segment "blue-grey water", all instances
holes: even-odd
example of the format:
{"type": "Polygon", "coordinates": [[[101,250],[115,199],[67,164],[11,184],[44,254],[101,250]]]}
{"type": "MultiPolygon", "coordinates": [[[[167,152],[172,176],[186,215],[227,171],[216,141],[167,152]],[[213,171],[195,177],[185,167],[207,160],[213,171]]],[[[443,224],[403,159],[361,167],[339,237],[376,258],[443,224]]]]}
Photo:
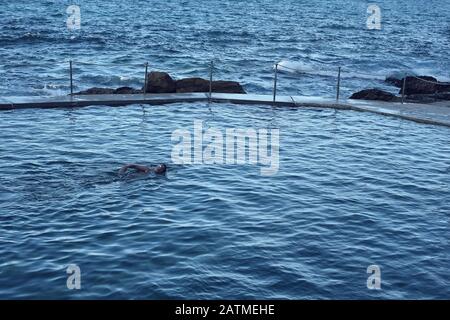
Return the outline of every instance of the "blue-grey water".
{"type": "MultiPolygon", "coordinates": [[[[337,298],[442,299],[450,297],[449,255],[450,139],[449,129],[365,113],[333,110],[274,108],[259,106],[207,105],[199,103],[164,106],[94,107],[77,109],[1,111],[0,117],[0,298],[39,298],[96,299],[127,298],[251,298],[326,299],[337,298]],[[172,131],[193,126],[194,119],[203,120],[205,127],[228,128],[280,129],[280,166],[278,175],[263,177],[257,165],[179,165],[171,163],[172,131]],[[131,162],[147,164],[168,163],[168,175],[121,181],[116,174],[122,164],[131,162]],[[68,290],[66,268],[71,263],[81,268],[81,290],[68,290]],[[370,264],[381,267],[381,290],[368,290],[366,269],[370,264]]],[[[369,86],[386,87],[381,80],[391,72],[406,71],[449,79],[450,26],[448,1],[376,1],[382,10],[382,30],[366,30],[368,1],[323,0],[319,1],[119,1],[3,1],[0,7],[0,96],[55,95],[68,93],[68,60],[74,60],[76,90],[94,86],[142,86],[145,61],[154,69],[168,71],[176,77],[208,75],[208,61],[215,60],[215,77],[241,81],[249,93],[271,93],[273,64],[284,60],[309,72],[280,75],[279,89],[282,93],[333,97],[337,65],[345,66],[342,81],[344,95],[369,86]],[[82,18],[80,31],[67,31],[65,10],[69,4],[80,4],[82,18]]]]}
{"type": "Polygon", "coordinates": [[[74,90],[95,86],[142,86],[144,81],[144,63],[148,62],[151,69],[167,71],[175,77],[197,76],[208,77],[208,64],[212,59],[217,67],[214,77],[241,81],[251,93],[271,93],[274,63],[284,61],[295,63],[296,67],[305,72],[294,76],[287,74],[279,79],[279,93],[321,96],[334,96],[338,66],[343,66],[342,96],[366,87],[378,86],[396,92],[395,88],[385,87],[382,81],[389,74],[403,71],[436,76],[440,80],[450,80],[450,2],[446,0],[387,0],[375,1],[381,10],[381,30],[368,30],[366,24],[368,16],[367,7],[374,1],[317,0],[313,1],[289,0],[248,0],[244,1],[220,0],[151,0],[120,1],[80,0],[19,0],[15,1],[2,1],[0,11],[0,95],[52,95],[67,94],[69,87],[69,60],[74,60],[74,90]],[[67,29],[67,5],[78,4],[81,10],[81,30],[73,32],[67,29]]]}

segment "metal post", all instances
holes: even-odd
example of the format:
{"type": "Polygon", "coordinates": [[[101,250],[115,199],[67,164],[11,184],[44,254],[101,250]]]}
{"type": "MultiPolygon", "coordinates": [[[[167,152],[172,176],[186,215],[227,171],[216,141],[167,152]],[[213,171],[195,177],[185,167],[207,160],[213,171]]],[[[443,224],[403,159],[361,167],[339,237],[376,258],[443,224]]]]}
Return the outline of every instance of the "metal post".
{"type": "Polygon", "coordinates": [[[212,60],[210,64],[209,85],[209,103],[211,103],[212,97],[212,90],[213,74],[214,63],[212,60]]]}
{"type": "Polygon", "coordinates": [[[403,79],[402,94],[402,105],[404,102],[405,97],[406,83],[406,74],[403,79]]]}
{"type": "Polygon", "coordinates": [[[340,96],[340,89],[341,73],[341,67],[339,67],[338,70],[337,87],[336,100],[338,103],[340,96]]]}
{"type": "Polygon", "coordinates": [[[72,60],[69,61],[70,73],[70,95],[73,96],[73,73],[72,60]]]}
{"type": "Polygon", "coordinates": [[[275,66],[274,82],[273,95],[273,102],[276,102],[277,86],[278,69],[278,62],[275,66]]]}
{"type": "Polygon", "coordinates": [[[147,81],[148,69],[148,62],[146,62],[145,65],[145,72],[144,87],[144,95],[146,94],[147,90],[147,83],[148,79],[147,81]]]}

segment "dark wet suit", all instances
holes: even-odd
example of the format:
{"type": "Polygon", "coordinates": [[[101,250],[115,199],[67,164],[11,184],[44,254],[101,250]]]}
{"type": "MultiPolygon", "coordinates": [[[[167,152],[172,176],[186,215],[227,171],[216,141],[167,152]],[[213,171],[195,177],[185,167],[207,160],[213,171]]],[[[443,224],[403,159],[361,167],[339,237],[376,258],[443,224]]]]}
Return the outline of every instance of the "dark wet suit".
{"type": "Polygon", "coordinates": [[[134,164],[130,164],[123,166],[119,171],[119,176],[124,176],[127,172],[130,169],[134,169],[137,173],[146,175],[152,172],[156,174],[163,174],[166,172],[167,168],[165,164],[161,164],[155,167],[150,167],[142,165],[134,164]]]}

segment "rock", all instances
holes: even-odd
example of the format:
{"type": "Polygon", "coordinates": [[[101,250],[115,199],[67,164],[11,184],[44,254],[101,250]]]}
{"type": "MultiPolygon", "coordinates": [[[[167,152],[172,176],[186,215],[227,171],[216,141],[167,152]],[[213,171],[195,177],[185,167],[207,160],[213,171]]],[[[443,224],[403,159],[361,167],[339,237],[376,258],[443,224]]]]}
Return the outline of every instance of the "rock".
{"type": "Polygon", "coordinates": [[[417,94],[409,95],[407,96],[407,100],[408,102],[421,103],[430,103],[438,101],[450,101],[450,93],[437,93],[435,94],[417,94]]]}
{"type": "Polygon", "coordinates": [[[199,78],[187,78],[176,81],[176,92],[178,93],[199,92],[209,92],[209,81],[199,78]]]}
{"type": "Polygon", "coordinates": [[[416,94],[412,95],[408,95],[406,98],[406,99],[407,102],[424,104],[431,103],[438,101],[438,100],[434,95],[430,94],[416,94]]]}
{"type": "Polygon", "coordinates": [[[371,100],[388,101],[392,101],[397,100],[397,98],[394,94],[378,89],[366,89],[353,94],[350,98],[350,99],[371,100]]]}
{"type": "Polygon", "coordinates": [[[86,95],[107,94],[133,94],[142,93],[142,91],[140,90],[129,87],[120,87],[116,89],[108,88],[102,88],[94,87],[74,94],[77,95],[86,95]]]}
{"type": "MultiPolygon", "coordinates": [[[[404,75],[400,75],[399,74],[395,75],[392,75],[387,77],[385,80],[386,83],[393,85],[396,87],[401,88],[403,87],[403,83],[404,75]]],[[[430,76],[420,76],[414,77],[416,76],[410,76],[406,75],[407,80],[407,84],[409,84],[413,85],[416,81],[424,83],[426,83],[416,78],[418,78],[429,81],[435,82],[439,81],[435,78],[430,76]]]]}
{"type": "Polygon", "coordinates": [[[105,94],[113,94],[115,90],[110,88],[102,88],[94,87],[86,90],[75,93],[75,95],[88,95],[105,94]]]}
{"type": "MultiPolygon", "coordinates": [[[[405,95],[418,94],[431,94],[445,92],[450,92],[450,83],[438,83],[437,79],[433,77],[427,76],[413,77],[410,76],[406,77],[405,90],[405,95]],[[421,81],[425,79],[427,81],[421,81]]],[[[402,78],[400,88],[401,88],[399,93],[403,95],[403,80],[402,78]]]]}
{"type": "MultiPolygon", "coordinates": [[[[176,81],[177,87],[176,93],[199,92],[209,92],[209,81],[201,78],[187,78],[176,81]]],[[[233,93],[244,94],[246,93],[242,86],[238,82],[230,81],[213,81],[212,86],[212,91],[218,93],[233,93]]]]}
{"type": "Polygon", "coordinates": [[[162,72],[158,72],[154,71],[147,74],[147,87],[142,89],[148,93],[172,93],[176,92],[176,83],[171,77],[168,73],[162,72]]]}
{"type": "Polygon", "coordinates": [[[220,93],[229,93],[242,94],[246,94],[245,90],[243,88],[239,82],[229,81],[213,81],[212,90],[213,92],[220,93]]]}
{"type": "Polygon", "coordinates": [[[439,93],[435,95],[435,97],[437,100],[441,100],[450,101],[450,92],[446,92],[448,93],[439,93]]]}
{"type": "MultiPolygon", "coordinates": [[[[176,81],[167,73],[163,72],[157,72],[153,71],[147,75],[147,86],[145,91],[148,93],[172,93],[209,92],[210,85],[209,81],[201,78],[187,78],[176,81]]],[[[242,86],[238,82],[230,81],[213,81],[212,86],[212,91],[218,93],[235,93],[244,94],[246,93],[242,86]]],[[[140,90],[129,87],[121,87],[116,89],[102,88],[93,88],[77,93],[78,94],[84,94],[88,95],[97,94],[136,94],[144,92],[144,87],[140,90]]]]}
{"type": "MultiPolygon", "coordinates": [[[[407,76],[405,86],[405,95],[416,94],[431,94],[445,92],[450,92],[450,83],[440,83],[435,77],[429,76],[421,76],[415,77],[411,76],[407,76]],[[421,81],[425,79],[427,81],[421,81]]],[[[386,78],[385,82],[393,85],[401,89],[399,93],[402,94],[403,92],[403,78],[398,78],[394,76],[391,76],[386,78]]]]}
{"type": "Polygon", "coordinates": [[[393,76],[389,76],[391,77],[387,77],[385,80],[386,83],[393,85],[396,87],[401,88],[402,86],[402,78],[400,78],[400,79],[393,76]]]}
{"type": "Polygon", "coordinates": [[[143,93],[142,90],[135,89],[130,87],[120,87],[114,90],[114,94],[136,94],[143,93]]]}

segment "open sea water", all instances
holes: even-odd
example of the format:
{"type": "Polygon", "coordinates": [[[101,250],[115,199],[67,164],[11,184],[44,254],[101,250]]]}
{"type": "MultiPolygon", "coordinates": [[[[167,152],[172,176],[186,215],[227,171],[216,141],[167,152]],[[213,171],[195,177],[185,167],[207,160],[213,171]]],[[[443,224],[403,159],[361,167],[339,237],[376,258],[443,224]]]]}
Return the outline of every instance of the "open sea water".
{"type": "MultiPolygon", "coordinates": [[[[45,299],[181,298],[372,299],[380,298],[399,299],[450,298],[449,252],[450,178],[450,131],[444,127],[425,125],[373,114],[344,111],[223,105],[195,103],[163,106],[95,107],[77,109],[1,111],[0,115],[0,298],[45,299]],[[171,162],[172,131],[185,128],[192,129],[194,119],[202,120],[205,127],[270,129],[280,129],[279,172],[273,176],[261,176],[258,165],[178,165],[171,162]],[[132,162],[147,164],[168,163],[168,175],[121,181],[116,174],[121,165],[132,162]],[[81,268],[81,290],[68,290],[66,268],[71,263],[81,268]],[[367,266],[378,265],[381,269],[381,290],[367,289],[367,266]]],[[[208,62],[214,60],[216,78],[240,81],[250,93],[271,94],[274,63],[282,61],[302,72],[280,74],[279,93],[334,97],[337,67],[343,66],[343,95],[368,87],[386,87],[382,80],[391,73],[404,71],[437,76],[439,80],[450,80],[450,6],[448,1],[377,1],[382,13],[382,30],[368,30],[366,26],[368,1],[321,0],[317,1],[213,1],[17,1],[2,1],[0,7],[0,96],[59,95],[68,93],[68,60],[74,61],[76,91],[93,86],[143,86],[144,63],[148,61],[151,70],[169,71],[174,77],[208,76],[208,62]],[[78,4],[81,9],[81,29],[75,32],[66,29],[67,5],[78,4]]]]}

